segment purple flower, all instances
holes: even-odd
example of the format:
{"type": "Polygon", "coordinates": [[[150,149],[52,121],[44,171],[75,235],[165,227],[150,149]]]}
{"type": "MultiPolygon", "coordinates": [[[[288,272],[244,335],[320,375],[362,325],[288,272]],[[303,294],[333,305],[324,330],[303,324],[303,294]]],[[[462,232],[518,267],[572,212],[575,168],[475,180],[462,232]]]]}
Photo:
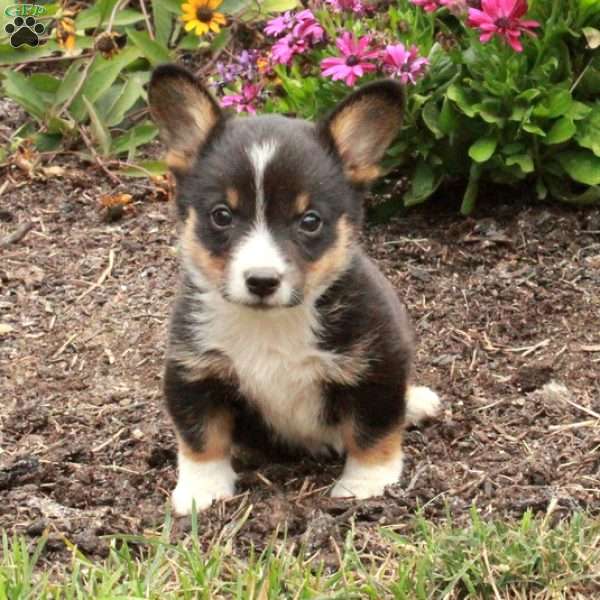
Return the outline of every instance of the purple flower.
{"type": "Polygon", "coordinates": [[[415,84],[417,79],[423,75],[429,62],[426,58],[419,56],[418,48],[413,45],[409,50],[401,43],[394,45],[388,45],[383,53],[382,57],[384,65],[384,69],[387,73],[400,79],[401,83],[406,84],[408,83],[415,84]]]}
{"type": "Polygon", "coordinates": [[[251,80],[255,78],[258,71],[256,63],[259,54],[257,50],[243,50],[235,60],[236,61],[228,64],[221,62],[216,63],[216,68],[219,78],[216,82],[216,86],[224,86],[239,78],[246,80],[251,80]]]}
{"type": "Polygon", "coordinates": [[[293,28],[293,33],[296,38],[307,41],[314,44],[322,40],[324,36],[324,30],[316,19],[312,11],[307,9],[300,12],[295,15],[296,23],[293,28]]]}
{"type": "Polygon", "coordinates": [[[353,86],[357,79],[369,72],[376,71],[376,65],[368,61],[378,57],[378,52],[374,50],[367,50],[371,40],[370,36],[365,36],[357,40],[354,35],[348,32],[344,32],[336,41],[336,45],[343,56],[327,58],[321,61],[322,76],[331,76],[334,81],[343,79],[348,86],[353,86]]]}
{"type": "Polygon", "coordinates": [[[225,95],[221,100],[221,106],[226,107],[235,107],[237,113],[246,112],[252,114],[256,114],[256,108],[254,103],[258,98],[260,91],[259,86],[252,84],[245,84],[242,89],[242,94],[225,95]]]}
{"type": "Polygon", "coordinates": [[[268,21],[264,29],[266,34],[274,37],[278,37],[283,34],[288,32],[291,28],[293,24],[293,18],[289,10],[282,15],[274,18],[268,21]]]}

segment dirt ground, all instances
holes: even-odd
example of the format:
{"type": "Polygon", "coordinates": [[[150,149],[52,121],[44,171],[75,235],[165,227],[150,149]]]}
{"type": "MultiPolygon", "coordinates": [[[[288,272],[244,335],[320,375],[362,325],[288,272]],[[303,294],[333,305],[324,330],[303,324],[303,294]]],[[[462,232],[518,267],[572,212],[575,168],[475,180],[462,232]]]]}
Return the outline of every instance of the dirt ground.
{"type": "MultiPolygon", "coordinates": [[[[444,401],[444,413],[438,420],[406,434],[406,465],[402,480],[381,498],[358,502],[327,498],[327,493],[342,464],[308,462],[240,467],[239,496],[215,506],[199,518],[205,544],[243,518],[232,549],[243,554],[251,543],[260,549],[278,532],[335,562],[335,551],[351,523],[375,553],[381,540],[373,533],[378,525],[393,525],[402,532],[419,506],[431,519],[462,518],[474,502],[484,514],[496,518],[519,517],[526,509],[561,517],[581,508],[600,513],[600,209],[577,210],[559,206],[519,206],[500,199],[482,203],[476,218],[465,219],[443,202],[396,217],[389,224],[368,227],[364,242],[408,306],[418,333],[417,380],[438,390],[444,401]]],[[[125,181],[123,191],[133,194],[132,210],[121,219],[107,223],[98,198],[116,189],[97,167],[62,161],[63,173],[44,173],[13,165],[0,169],[0,241],[28,222],[33,228],[20,240],[0,248],[0,528],[36,537],[48,530],[47,561],[65,558],[65,537],[90,555],[105,555],[109,534],[155,532],[163,523],[168,495],[176,480],[174,435],[162,406],[161,381],[167,317],[178,277],[175,250],[176,239],[171,207],[151,188],[125,181]]],[[[176,520],[174,537],[189,528],[189,519],[176,520]]]]}

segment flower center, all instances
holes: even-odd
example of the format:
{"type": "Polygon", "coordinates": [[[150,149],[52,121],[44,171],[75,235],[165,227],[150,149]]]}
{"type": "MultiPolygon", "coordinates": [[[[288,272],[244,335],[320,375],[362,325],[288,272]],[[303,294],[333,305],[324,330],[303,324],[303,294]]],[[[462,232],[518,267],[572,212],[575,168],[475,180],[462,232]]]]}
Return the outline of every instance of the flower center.
{"type": "Polygon", "coordinates": [[[351,67],[356,66],[360,62],[357,56],[355,55],[351,55],[347,58],[346,63],[346,65],[351,67]]]}
{"type": "Polygon", "coordinates": [[[208,23],[210,22],[213,16],[213,12],[210,8],[206,7],[201,7],[197,9],[196,14],[197,19],[201,22],[208,23]]]}
{"type": "Polygon", "coordinates": [[[499,28],[502,29],[506,29],[510,28],[511,23],[508,17],[500,17],[495,21],[495,25],[499,28]]]}

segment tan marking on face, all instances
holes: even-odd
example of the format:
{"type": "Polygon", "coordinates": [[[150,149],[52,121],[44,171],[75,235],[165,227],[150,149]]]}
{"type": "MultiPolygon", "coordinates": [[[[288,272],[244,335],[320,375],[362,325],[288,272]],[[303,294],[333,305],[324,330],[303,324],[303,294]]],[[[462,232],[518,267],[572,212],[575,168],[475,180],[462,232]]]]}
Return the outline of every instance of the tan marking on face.
{"type": "Polygon", "coordinates": [[[189,213],[183,231],[181,239],[181,247],[183,252],[210,282],[218,286],[222,281],[224,277],[225,263],[225,259],[213,256],[202,244],[198,238],[196,232],[196,228],[198,220],[196,209],[190,208],[189,213]]]}
{"type": "Polygon", "coordinates": [[[234,188],[226,188],[226,197],[228,205],[232,210],[236,210],[239,206],[240,198],[238,191],[234,188]]]}
{"type": "Polygon", "coordinates": [[[351,255],[350,248],[353,235],[353,228],[349,223],[346,216],[342,216],[337,224],[337,238],[334,245],[325,252],[322,257],[307,266],[305,282],[305,291],[309,292],[314,290],[327,283],[332,282],[341,274],[348,265],[351,255]]]}
{"type": "Polygon", "coordinates": [[[307,210],[310,203],[310,196],[306,193],[301,193],[296,196],[295,202],[295,210],[297,214],[303,214],[307,210]]]}
{"type": "Polygon", "coordinates": [[[185,381],[191,382],[198,381],[209,378],[215,378],[229,382],[235,382],[237,379],[233,365],[229,358],[219,352],[210,352],[200,353],[189,348],[179,345],[174,345],[169,349],[168,358],[175,362],[183,368],[182,376],[185,381]]]}
{"type": "Polygon", "coordinates": [[[349,456],[361,463],[367,465],[372,465],[385,464],[395,457],[402,453],[402,445],[403,439],[402,428],[398,427],[365,448],[360,446],[357,441],[357,434],[355,426],[353,422],[349,421],[342,425],[342,437],[345,448],[349,456]]]}
{"type": "Polygon", "coordinates": [[[178,435],[179,451],[190,460],[197,462],[205,462],[218,460],[230,456],[232,442],[233,422],[233,418],[231,414],[226,412],[219,412],[206,418],[202,431],[202,436],[203,446],[201,451],[197,451],[193,449],[178,435]]]}

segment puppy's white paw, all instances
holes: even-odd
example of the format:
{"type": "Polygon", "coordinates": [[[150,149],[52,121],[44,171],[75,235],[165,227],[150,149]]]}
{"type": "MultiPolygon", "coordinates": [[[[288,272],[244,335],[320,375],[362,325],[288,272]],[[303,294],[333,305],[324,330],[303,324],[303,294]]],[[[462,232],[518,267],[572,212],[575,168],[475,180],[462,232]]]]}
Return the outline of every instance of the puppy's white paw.
{"type": "Polygon", "coordinates": [[[331,497],[354,497],[358,499],[364,499],[376,496],[382,495],[386,486],[397,483],[402,473],[403,463],[402,452],[385,464],[373,465],[362,464],[348,456],[342,477],[335,485],[331,493],[331,497]]]}
{"type": "Polygon", "coordinates": [[[434,417],[440,412],[441,406],[441,401],[438,395],[434,391],[427,387],[423,386],[409,386],[406,395],[406,410],[405,421],[407,425],[416,425],[426,419],[430,419],[434,417]]]}
{"type": "Polygon", "coordinates": [[[178,483],[172,494],[171,501],[174,512],[178,515],[186,515],[191,513],[194,502],[197,511],[203,510],[209,507],[213,501],[234,496],[236,475],[231,466],[229,459],[203,462],[195,462],[180,453],[178,458],[179,472],[178,483]]]}

